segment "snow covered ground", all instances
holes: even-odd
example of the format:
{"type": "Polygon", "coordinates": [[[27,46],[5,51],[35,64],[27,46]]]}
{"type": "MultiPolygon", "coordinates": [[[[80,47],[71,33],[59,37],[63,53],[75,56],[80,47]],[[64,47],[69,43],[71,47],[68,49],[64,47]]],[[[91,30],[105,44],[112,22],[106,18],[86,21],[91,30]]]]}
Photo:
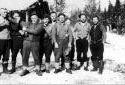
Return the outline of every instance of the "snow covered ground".
{"type": "MultiPolygon", "coordinates": [[[[124,74],[118,72],[114,72],[111,70],[106,68],[107,64],[105,67],[104,72],[102,75],[100,75],[96,72],[92,72],[88,71],[89,72],[84,71],[83,67],[78,71],[73,71],[73,74],[68,74],[64,71],[58,74],[54,74],[54,69],[52,69],[50,74],[43,73],[43,76],[40,77],[36,75],[34,71],[32,70],[34,69],[33,64],[33,60],[34,59],[30,58],[30,65],[31,73],[23,77],[20,77],[19,75],[21,71],[21,67],[20,67],[22,63],[21,62],[21,58],[19,53],[17,60],[18,64],[17,65],[17,72],[13,74],[9,75],[10,74],[2,74],[0,77],[0,84],[125,84],[125,75],[122,75],[124,74]]],[[[125,36],[119,36],[116,34],[111,33],[107,33],[107,42],[111,44],[105,44],[105,48],[104,59],[106,60],[110,60],[116,63],[125,64],[124,59],[125,61],[125,36]]],[[[0,63],[0,73],[2,70],[2,68],[0,63]]],[[[54,56],[52,56],[52,61],[54,61],[54,56]]],[[[11,67],[11,65],[9,65],[9,70],[11,67]]],[[[52,66],[53,68],[53,64],[52,62],[52,66]]],[[[91,67],[92,66],[88,67],[91,68],[91,67]]]]}

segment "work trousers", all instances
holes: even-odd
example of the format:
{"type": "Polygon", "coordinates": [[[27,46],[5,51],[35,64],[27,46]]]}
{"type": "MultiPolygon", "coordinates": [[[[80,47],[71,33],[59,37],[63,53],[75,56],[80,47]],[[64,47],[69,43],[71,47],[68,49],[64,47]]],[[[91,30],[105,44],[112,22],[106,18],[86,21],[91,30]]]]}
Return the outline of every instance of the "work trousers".
{"type": "Polygon", "coordinates": [[[8,62],[9,58],[9,54],[8,56],[9,50],[9,40],[4,40],[0,39],[0,59],[1,61],[1,56],[3,56],[2,60],[3,64],[4,62],[8,62]]]}
{"type": "Polygon", "coordinates": [[[88,40],[85,38],[81,39],[76,40],[76,45],[77,57],[77,61],[80,62],[84,62],[88,61],[87,55],[88,49],[88,40]],[[83,58],[81,55],[83,52],[83,58]]]}
{"type": "Polygon", "coordinates": [[[31,51],[34,59],[35,65],[40,65],[40,59],[39,61],[40,56],[39,52],[40,48],[40,44],[39,41],[32,41],[24,40],[23,45],[23,66],[28,66],[29,63],[28,62],[30,53],[31,51]]]}

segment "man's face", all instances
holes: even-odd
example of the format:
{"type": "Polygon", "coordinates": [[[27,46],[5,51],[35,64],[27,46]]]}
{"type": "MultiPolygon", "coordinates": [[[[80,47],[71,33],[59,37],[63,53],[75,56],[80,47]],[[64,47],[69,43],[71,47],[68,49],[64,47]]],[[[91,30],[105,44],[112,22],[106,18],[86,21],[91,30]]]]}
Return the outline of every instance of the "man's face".
{"type": "Polygon", "coordinates": [[[0,10],[1,11],[1,15],[2,17],[6,17],[7,15],[7,11],[3,9],[0,10]]]}
{"type": "Polygon", "coordinates": [[[81,20],[83,22],[87,21],[86,20],[86,16],[85,15],[81,15],[80,21],[81,20]]]}
{"type": "Polygon", "coordinates": [[[65,19],[66,18],[62,15],[59,16],[59,21],[62,23],[64,23],[65,19]]]}
{"type": "Polygon", "coordinates": [[[98,18],[96,17],[93,18],[93,23],[96,24],[98,23],[98,18]]]}
{"type": "Polygon", "coordinates": [[[67,21],[66,19],[66,24],[69,25],[70,25],[71,21],[68,19],[67,21]]]}
{"type": "Polygon", "coordinates": [[[55,21],[57,17],[55,13],[52,13],[51,16],[52,21],[55,21]]]}
{"type": "Polygon", "coordinates": [[[38,19],[38,16],[36,15],[32,15],[31,18],[32,23],[36,23],[38,19]]]}
{"type": "Polygon", "coordinates": [[[13,18],[18,19],[20,19],[20,17],[18,13],[14,13],[13,18]]]}
{"type": "Polygon", "coordinates": [[[44,24],[48,24],[49,23],[49,19],[48,18],[44,18],[43,22],[44,20],[44,24]]]}

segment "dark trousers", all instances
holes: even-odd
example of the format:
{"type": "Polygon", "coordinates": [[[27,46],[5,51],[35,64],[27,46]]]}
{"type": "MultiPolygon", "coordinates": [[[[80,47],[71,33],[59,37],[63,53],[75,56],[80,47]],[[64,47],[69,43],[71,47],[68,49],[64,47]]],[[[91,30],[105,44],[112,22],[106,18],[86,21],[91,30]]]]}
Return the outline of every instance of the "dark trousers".
{"type": "Polygon", "coordinates": [[[84,39],[80,39],[76,40],[76,44],[77,54],[77,61],[82,62],[84,62],[88,60],[87,56],[88,48],[88,39],[87,41],[85,37],[84,39]],[[83,57],[81,57],[81,55],[83,52],[83,57]]]}
{"type": "Polygon", "coordinates": [[[39,46],[41,46],[40,51],[40,62],[42,62],[43,55],[45,54],[45,61],[46,63],[50,63],[50,59],[53,48],[53,46],[51,40],[52,39],[47,39],[42,42],[44,43],[39,46]]]}
{"type": "Polygon", "coordinates": [[[39,56],[40,45],[39,41],[30,41],[24,40],[23,45],[23,66],[28,66],[28,62],[30,53],[31,51],[34,59],[35,65],[40,65],[40,59],[39,61],[40,54],[39,56]]]}
{"type": "Polygon", "coordinates": [[[1,57],[3,54],[2,62],[8,62],[9,58],[9,55],[6,54],[9,52],[9,40],[0,40],[0,59],[1,61],[1,57]]]}
{"type": "Polygon", "coordinates": [[[90,50],[92,54],[91,61],[92,59],[93,65],[96,69],[97,68],[99,63],[99,61],[103,60],[103,56],[104,48],[103,42],[102,44],[101,42],[96,44],[91,44],[90,46],[90,50]]]}
{"type": "Polygon", "coordinates": [[[13,38],[12,36],[11,44],[12,58],[12,62],[16,62],[17,55],[20,50],[22,56],[23,43],[23,38],[20,36],[14,36],[13,38]]]}
{"type": "Polygon", "coordinates": [[[68,40],[68,38],[64,39],[61,39],[57,38],[57,42],[59,46],[59,48],[55,48],[54,52],[55,50],[55,62],[59,63],[61,57],[64,57],[64,62],[70,62],[70,58],[68,53],[68,56],[66,53],[68,49],[69,38],[68,40]]]}

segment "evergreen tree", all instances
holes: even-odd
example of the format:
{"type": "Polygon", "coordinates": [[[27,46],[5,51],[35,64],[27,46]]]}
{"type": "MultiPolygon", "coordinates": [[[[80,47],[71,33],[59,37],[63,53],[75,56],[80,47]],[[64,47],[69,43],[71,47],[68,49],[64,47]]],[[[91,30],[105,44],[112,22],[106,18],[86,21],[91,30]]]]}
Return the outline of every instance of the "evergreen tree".
{"type": "Polygon", "coordinates": [[[121,13],[121,5],[120,0],[116,0],[115,7],[114,11],[115,9],[115,16],[117,16],[118,17],[121,13]]]}

